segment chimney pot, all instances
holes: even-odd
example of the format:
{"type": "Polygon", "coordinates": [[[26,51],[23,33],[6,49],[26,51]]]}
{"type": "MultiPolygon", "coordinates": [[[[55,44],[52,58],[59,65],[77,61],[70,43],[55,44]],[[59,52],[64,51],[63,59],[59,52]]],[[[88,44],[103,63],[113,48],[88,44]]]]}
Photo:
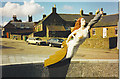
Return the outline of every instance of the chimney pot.
{"type": "Polygon", "coordinates": [[[101,8],[101,11],[103,11],[103,8],[101,8]]]}
{"type": "Polygon", "coordinates": [[[52,6],[52,13],[56,13],[56,6],[55,4],[53,8],[52,6]]]}
{"type": "Polygon", "coordinates": [[[13,21],[17,21],[17,16],[15,15],[13,15],[13,21]]]}
{"type": "Polygon", "coordinates": [[[43,18],[47,17],[45,16],[47,15],[43,14],[43,18]]]}
{"type": "Polygon", "coordinates": [[[93,12],[89,12],[89,15],[93,15],[93,12]]]}
{"type": "Polygon", "coordinates": [[[28,22],[32,22],[32,15],[28,15],[28,22]]]}
{"type": "Polygon", "coordinates": [[[81,17],[83,15],[83,11],[81,7],[80,13],[81,17]]]}
{"type": "Polygon", "coordinates": [[[56,5],[54,5],[54,8],[56,8],[56,5]]]}

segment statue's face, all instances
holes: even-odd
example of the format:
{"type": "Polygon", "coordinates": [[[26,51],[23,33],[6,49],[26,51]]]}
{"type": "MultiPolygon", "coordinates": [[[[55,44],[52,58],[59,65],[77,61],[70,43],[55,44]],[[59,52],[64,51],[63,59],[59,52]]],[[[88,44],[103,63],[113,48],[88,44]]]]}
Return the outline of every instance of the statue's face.
{"type": "Polygon", "coordinates": [[[81,24],[83,27],[86,23],[86,22],[84,18],[81,18],[81,24]]]}

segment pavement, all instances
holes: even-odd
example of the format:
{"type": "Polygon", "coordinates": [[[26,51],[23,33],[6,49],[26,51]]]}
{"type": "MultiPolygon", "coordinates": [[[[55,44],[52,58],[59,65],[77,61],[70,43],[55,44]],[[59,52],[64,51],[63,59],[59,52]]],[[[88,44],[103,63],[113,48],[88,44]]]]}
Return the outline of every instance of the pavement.
{"type": "MultiPolygon", "coordinates": [[[[6,65],[19,64],[34,63],[45,62],[43,61],[49,57],[49,56],[53,54],[57,51],[61,49],[57,47],[42,46],[30,45],[28,45],[25,41],[21,40],[16,40],[5,38],[0,38],[0,46],[2,47],[1,50],[2,48],[1,54],[0,56],[3,56],[1,57],[0,58],[2,58],[0,65],[6,65]]],[[[71,61],[80,61],[99,62],[103,61],[108,62],[118,62],[119,53],[118,50],[114,49],[104,49],[88,48],[84,48],[80,47],[75,55],[72,59],[71,61]]]]}

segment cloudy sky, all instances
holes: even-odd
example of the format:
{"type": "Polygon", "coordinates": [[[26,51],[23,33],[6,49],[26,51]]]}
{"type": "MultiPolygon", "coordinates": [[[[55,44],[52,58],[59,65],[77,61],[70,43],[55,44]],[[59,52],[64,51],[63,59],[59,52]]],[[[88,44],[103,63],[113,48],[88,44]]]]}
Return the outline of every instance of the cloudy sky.
{"type": "Polygon", "coordinates": [[[81,7],[84,11],[84,13],[88,14],[89,12],[93,12],[94,15],[95,13],[98,8],[103,8],[104,12],[108,14],[114,14],[118,13],[118,2],[93,2],[95,1],[91,2],[44,2],[40,1],[39,3],[37,0],[37,2],[33,0],[30,1],[26,0],[28,1],[24,1],[18,2],[19,1],[13,2],[9,2],[11,1],[7,0],[7,2],[3,1],[5,2],[0,3],[0,15],[2,12],[2,16],[1,14],[0,17],[1,18],[3,19],[0,19],[0,25],[4,25],[11,20],[12,20],[12,17],[14,14],[17,15],[17,18],[22,20],[23,21],[27,21],[27,17],[28,15],[32,15],[33,17],[33,21],[37,21],[41,19],[42,19],[42,15],[44,14],[49,15],[51,13],[52,9],[52,7],[53,7],[55,3],[57,8],[57,13],[73,14],[79,14],[80,12],[81,7]]]}

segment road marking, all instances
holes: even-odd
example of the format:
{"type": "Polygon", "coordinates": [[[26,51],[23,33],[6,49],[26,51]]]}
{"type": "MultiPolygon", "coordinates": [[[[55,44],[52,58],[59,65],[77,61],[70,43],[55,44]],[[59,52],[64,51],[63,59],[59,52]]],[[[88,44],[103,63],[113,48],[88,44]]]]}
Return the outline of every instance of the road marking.
{"type": "MultiPolygon", "coordinates": [[[[118,63],[120,61],[117,59],[72,59],[71,62],[79,61],[79,62],[92,63],[98,63],[102,62],[109,63],[118,63]]],[[[43,58],[38,61],[27,62],[13,63],[0,64],[0,66],[11,65],[24,64],[29,64],[40,63],[44,63],[44,60],[48,58],[43,58]]]]}
{"type": "Polygon", "coordinates": [[[118,63],[119,61],[119,59],[73,59],[70,61],[74,61],[87,62],[103,62],[114,63],[118,63]]]}

